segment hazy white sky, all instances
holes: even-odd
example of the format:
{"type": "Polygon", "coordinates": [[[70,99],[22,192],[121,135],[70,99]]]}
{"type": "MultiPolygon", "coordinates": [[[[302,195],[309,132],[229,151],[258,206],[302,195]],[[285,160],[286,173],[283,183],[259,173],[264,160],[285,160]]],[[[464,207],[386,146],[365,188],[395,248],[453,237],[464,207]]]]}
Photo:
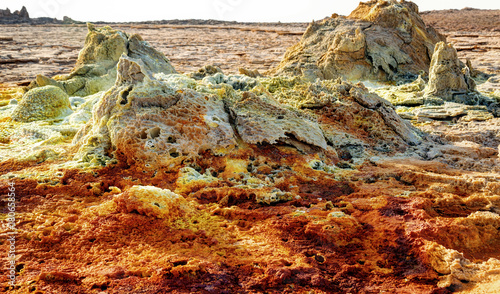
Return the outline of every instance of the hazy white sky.
{"type": "MultiPolygon", "coordinates": [[[[0,9],[9,8],[13,11],[20,9],[23,5],[27,7],[31,17],[54,17],[60,19],[64,16],[68,16],[76,20],[85,21],[131,21],[177,19],[209,19],[264,22],[269,21],[294,22],[308,22],[321,19],[334,13],[347,15],[358,5],[359,1],[353,0],[312,0],[308,1],[290,0],[165,0],[161,1],[143,0],[88,0],[82,1],[60,0],[1,0],[0,9]]],[[[486,9],[500,9],[500,0],[415,0],[421,11],[439,9],[445,9],[470,7],[486,9]]]]}

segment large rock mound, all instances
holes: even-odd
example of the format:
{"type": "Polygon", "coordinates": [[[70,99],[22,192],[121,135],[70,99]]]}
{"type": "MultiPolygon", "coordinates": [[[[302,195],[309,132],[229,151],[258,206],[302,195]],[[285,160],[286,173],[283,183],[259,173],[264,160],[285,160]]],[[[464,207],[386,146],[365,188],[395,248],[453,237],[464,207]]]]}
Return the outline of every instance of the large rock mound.
{"type": "Polygon", "coordinates": [[[88,24],[88,33],[84,47],[79,54],[75,67],[69,75],[57,77],[53,79],[42,75],[38,75],[35,82],[32,83],[31,88],[42,86],[51,85],[59,87],[71,96],[86,96],[110,89],[114,85],[116,78],[116,69],[118,61],[123,54],[135,58],[142,56],[143,62],[154,69],[157,72],[162,72],[166,74],[175,73],[175,69],[170,64],[169,60],[164,55],[153,48],[138,35],[134,35],[130,36],[124,32],[115,30],[109,27],[96,28],[93,24],[88,24]]]}
{"type": "Polygon", "coordinates": [[[428,72],[435,44],[446,39],[430,27],[426,26],[419,14],[417,5],[411,2],[388,0],[362,2],[348,17],[344,17],[335,15],[319,22],[310,24],[299,43],[288,49],[283,60],[278,67],[270,71],[271,74],[302,75],[311,78],[330,79],[342,77],[352,80],[368,80],[389,81],[428,72]]]}
{"type": "Polygon", "coordinates": [[[178,74],[165,75],[150,59],[155,58],[150,53],[133,57],[123,56],[119,59],[116,83],[94,106],[91,120],[79,132],[74,139],[74,144],[80,147],[76,158],[85,162],[104,163],[113,157],[129,164],[140,162],[153,166],[168,166],[172,163],[194,158],[207,151],[214,155],[228,155],[250,146],[277,145],[288,145],[301,152],[324,154],[333,161],[338,160],[336,153],[347,154],[348,159],[357,158],[362,161],[380,150],[385,153],[405,150],[408,145],[417,145],[421,140],[413,127],[398,116],[390,104],[360,85],[354,85],[338,80],[311,83],[298,78],[252,78],[241,76],[226,76],[219,72],[200,81],[178,74]],[[309,97],[304,102],[301,97],[309,97]]]}

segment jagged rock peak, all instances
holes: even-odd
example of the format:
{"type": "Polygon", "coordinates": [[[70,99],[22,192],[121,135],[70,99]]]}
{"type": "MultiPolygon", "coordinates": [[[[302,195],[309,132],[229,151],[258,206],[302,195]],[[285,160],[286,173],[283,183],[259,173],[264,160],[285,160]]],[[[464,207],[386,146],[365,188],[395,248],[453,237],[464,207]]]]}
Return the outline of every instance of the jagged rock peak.
{"type": "Polygon", "coordinates": [[[2,22],[7,21],[5,22],[14,21],[23,21],[28,20],[30,19],[29,14],[25,6],[23,6],[21,10],[17,10],[12,13],[10,9],[6,8],[5,10],[1,9],[0,10],[0,22],[2,22]]]}

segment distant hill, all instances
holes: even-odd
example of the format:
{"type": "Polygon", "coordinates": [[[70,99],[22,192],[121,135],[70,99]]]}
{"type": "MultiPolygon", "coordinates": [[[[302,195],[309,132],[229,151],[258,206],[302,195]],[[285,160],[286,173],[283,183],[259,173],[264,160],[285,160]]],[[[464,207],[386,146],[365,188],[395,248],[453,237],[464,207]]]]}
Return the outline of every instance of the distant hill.
{"type": "Polygon", "coordinates": [[[68,24],[83,23],[81,22],[75,21],[70,18],[65,16],[62,21],[55,18],[44,17],[40,18],[30,18],[29,13],[24,5],[20,11],[17,10],[12,13],[9,8],[5,9],[6,10],[0,9],[0,24],[35,24],[33,25],[40,24],[68,24]]]}

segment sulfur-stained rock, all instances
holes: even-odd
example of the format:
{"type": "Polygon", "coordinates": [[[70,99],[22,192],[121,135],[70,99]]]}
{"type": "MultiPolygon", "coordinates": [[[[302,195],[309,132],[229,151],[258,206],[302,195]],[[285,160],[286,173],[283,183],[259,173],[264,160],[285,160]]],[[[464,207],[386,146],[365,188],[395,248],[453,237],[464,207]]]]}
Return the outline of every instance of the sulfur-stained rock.
{"type": "Polygon", "coordinates": [[[274,101],[266,97],[259,97],[250,92],[243,92],[240,99],[228,102],[235,125],[241,138],[246,142],[252,144],[256,144],[265,142],[273,144],[281,140],[295,139],[305,143],[325,149],[327,145],[321,130],[318,124],[297,112],[292,111],[280,106],[274,101]]]}
{"type": "Polygon", "coordinates": [[[72,96],[86,96],[110,89],[114,85],[117,75],[117,65],[122,54],[134,58],[140,58],[151,69],[155,72],[170,73],[175,73],[175,70],[165,55],[153,48],[138,35],[134,35],[130,36],[124,32],[115,30],[108,26],[97,28],[89,22],[88,27],[88,32],[83,49],[80,52],[75,67],[69,75],[50,78],[42,75],[38,75],[30,87],[34,87],[50,85],[59,87],[72,96]]]}
{"type": "Polygon", "coordinates": [[[84,48],[80,52],[76,65],[77,71],[83,72],[92,68],[82,68],[81,66],[88,64],[100,64],[105,67],[111,67],[116,64],[123,53],[127,54],[128,52],[127,48],[128,38],[125,33],[115,30],[110,27],[97,28],[93,25],[89,23],[87,26],[88,28],[88,33],[86,39],[84,48]]]}
{"type": "Polygon", "coordinates": [[[334,16],[319,22],[311,23],[299,43],[289,48],[280,64],[268,73],[275,74],[302,75],[310,79],[331,79],[342,77],[352,80],[367,80],[389,81],[405,79],[410,75],[416,76],[422,73],[427,73],[435,44],[446,39],[430,27],[426,26],[419,14],[417,5],[411,2],[388,0],[373,0],[359,5],[348,17],[334,16]]]}
{"type": "MultiPolygon", "coordinates": [[[[375,94],[370,92],[361,84],[354,85],[341,79],[307,82],[299,78],[274,77],[274,78],[260,80],[266,88],[280,103],[304,110],[302,114],[312,114],[317,120],[329,145],[338,148],[348,148],[363,149],[368,146],[373,146],[379,144],[411,144],[418,144],[421,138],[413,127],[398,116],[389,102],[375,94]],[[360,134],[362,129],[367,130],[370,135],[365,136],[360,134]],[[374,141],[367,142],[368,137],[374,141]],[[359,131],[352,132],[353,128],[359,131]]],[[[355,154],[363,154],[365,153],[351,150],[355,154]]]]}
{"type": "Polygon", "coordinates": [[[72,101],[72,105],[75,112],[65,118],[64,122],[73,125],[79,125],[86,124],[92,117],[92,110],[94,105],[104,96],[104,92],[100,92],[95,94],[84,97],[86,98],[76,97],[70,97],[70,101],[72,101]]]}
{"type": "MultiPolygon", "coordinates": [[[[424,97],[424,91],[426,86],[426,82],[425,82],[420,75],[416,80],[410,83],[405,84],[398,86],[391,86],[381,87],[374,89],[374,92],[381,96],[383,98],[391,102],[395,106],[400,106],[413,107],[422,105],[427,104],[435,104],[435,101],[431,101],[431,97],[424,97]]],[[[445,103],[441,99],[436,97],[435,100],[440,99],[441,103],[445,103]]]]}
{"type": "Polygon", "coordinates": [[[110,155],[113,150],[115,155],[129,160],[139,160],[159,164],[178,157],[193,156],[204,150],[211,150],[215,153],[223,153],[234,146],[233,131],[222,101],[212,94],[199,93],[190,89],[174,88],[167,83],[153,76],[155,67],[151,68],[141,60],[123,56],[118,65],[118,75],[116,84],[96,105],[93,110],[92,119],[75,138],[75,144],[83,145],[77,157],[90,161],[96,156],[103,158],[110,155]]]}
{"type": "Polygon", "coordinates": [[[429,259],[431,265],[438,273],[442,275],[438,286],[443,288],[453,286],[457,288],[465,288],[463,283],[476,282],[484,282],[498,278],[498,272],[500,269],[500,260],[492,258],[484,262],[475,263],[466,258],[458,251],[446,248],[433,242],[425,242],[427,243],[424,250],[429,259]]]}
{"type": "Polygon", "coordinates": [[[258,81],[254,78],[244,75],[225,75],[219,72],[212,75],[206,76],[203,80],[204,83],[209,84],[215,86],[223,84],[229,85],[234,90],[239,90],[246,91],[250,90],[258,85],[258,81]]]}
{"type": "Polygon", "coordinates": [[[132,212],[136,212],[140,214],[161,219],[172,221],[190,212],[192,209],[189,204],[183,196],[174,193],[167,189],[162,189],[151,186],[133,186],[121,194],[116,196],[114,200],[117,204],[118,210],[128,213],[132,212]]]}
{"type": "Polygon", "coordinates": [[[219,67],[212,65],[206,65],[199,69],[197,72],[189,73],[188,76],[196,80],[201,80],[206,77],[209,76],[214,75],[217,73],[223,73],[222,71],[219,67]]]}
{"type": "Polygon", "coordinates": [[[47,86],[33,89],[24,94],[23,99],[21,100],[12,114],[12,119],[21,122],[29,122],[41,120],[61,119],[72,113],[69,98],[67,94],[59,88],[54,86],[47,86]]]}
{"type": "MultiPolygon", "coordinates": [[[[470,93],[475,91],[475,83],[471,77],[468,69],[459,61],[456,50],[451,44],[447,44],[443,42],[436,43],[436,45],[430,66],[429,81],[424,93],[429,96],[432,95],[443,99],[447,101],[452,101],[462,103],[468,103],[467,98],[459,99],[463,96],[465,97],[470,93]]],[[[476,100],[471,103],[475,104],[476,100]]]]}

